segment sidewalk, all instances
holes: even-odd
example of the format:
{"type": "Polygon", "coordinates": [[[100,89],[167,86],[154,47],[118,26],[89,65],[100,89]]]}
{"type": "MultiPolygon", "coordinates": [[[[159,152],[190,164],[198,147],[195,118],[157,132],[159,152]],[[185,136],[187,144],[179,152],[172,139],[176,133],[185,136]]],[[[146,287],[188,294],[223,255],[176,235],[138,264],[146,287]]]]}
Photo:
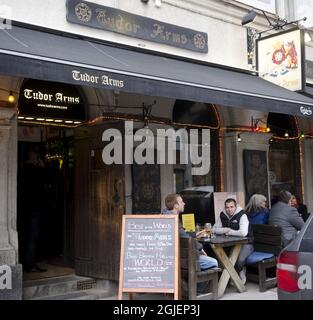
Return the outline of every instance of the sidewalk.
{"type": "MultiPolygon", "coordinates": [[[[277,300],[277,289],[275,288],[269,290],[264,292],[260,292],[258,284],[252,283],[246,283],[247,292],[241,293],[237,292],[235,288],[229,285],[228,286],[224,295],[221,300],[277,300]]],[[[172,300],[172,294],[167,297],[163,294],[154,293],[156,294],[137,294],[136,300],[172,300]]],[[[117,300],[117,296],[106,298],[100,300],[117,300]]],[[[128,300],[128,295],[124,294],[122,299],[128,300]]]]}
{"type": "Polygon", "coordinates": [[[277,300],[277,288],[275,288],[268,290],[264,292],[260,292],[258,284],[252,283],[246,283],[246,285],[247,291],[242,293],[238,293],[234,287],[230,286],[227,287],[224,297],[220,300],[277,300]]]}

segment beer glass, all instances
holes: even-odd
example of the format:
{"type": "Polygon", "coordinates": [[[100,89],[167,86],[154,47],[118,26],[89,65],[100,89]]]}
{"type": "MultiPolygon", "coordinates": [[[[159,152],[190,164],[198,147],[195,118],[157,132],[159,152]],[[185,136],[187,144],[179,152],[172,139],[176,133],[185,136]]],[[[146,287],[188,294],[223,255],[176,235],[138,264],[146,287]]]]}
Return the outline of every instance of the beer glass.
{"type": "Polygon", "coordinates": [[[211,239],[212,231],[212,227],[211,223],[206,223],[205,222],[204,227],[209,238],[210,237],[211,239]]]}

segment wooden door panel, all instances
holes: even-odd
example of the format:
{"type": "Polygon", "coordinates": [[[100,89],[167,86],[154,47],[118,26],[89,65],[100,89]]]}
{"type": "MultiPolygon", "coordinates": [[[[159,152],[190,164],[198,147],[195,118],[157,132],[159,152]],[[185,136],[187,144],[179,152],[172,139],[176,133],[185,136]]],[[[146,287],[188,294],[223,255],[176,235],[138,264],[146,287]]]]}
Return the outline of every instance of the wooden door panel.
{"type": "MultiPolygon", "coordinates": [[[[77,168],[77,175],[84,175],[83,181],[89,180],[85,186],[76,186],[84,190],[77,193],[81,198],[77,201],[81,208],[77,208],[76,214],[79,215],[77,226],[77,230],[83,233],[77,235],[77,251],[75,269],[78,274],[112,280],[118,280],[122,216],[125,211],[124,180],[124,165],[106,165],[102,162],[101,155],[104,146],[101,140],[102,132],[109,126],[100,126],[88,128],[88,148],[84,143],[77,147],[84,149],[84,154],[88,154],[88,162],[86,157],[81,157],[85,163],[81,166],[78,159],[77,168]]],[[[121,124],[114,124],[114,128],[117,127],[122,130],[121,124]]],[[[111,124],[109,127],[113,128],[111,124]]]]}
{"type": "Polygon", "coordinates": [[[77,139],[75,141],[75,185],[74,189],[75,195],[74,197],[75,201],[74,207],[75,213],[75,260],[91,260],[91,251],[89,235],[90,235],[90,229],[91,225],[89,211],[89,203],[86,199],[86,197],[89,193],[89,181],[88,177],[89,165],[89,146],[88,137],[77,139]]]}

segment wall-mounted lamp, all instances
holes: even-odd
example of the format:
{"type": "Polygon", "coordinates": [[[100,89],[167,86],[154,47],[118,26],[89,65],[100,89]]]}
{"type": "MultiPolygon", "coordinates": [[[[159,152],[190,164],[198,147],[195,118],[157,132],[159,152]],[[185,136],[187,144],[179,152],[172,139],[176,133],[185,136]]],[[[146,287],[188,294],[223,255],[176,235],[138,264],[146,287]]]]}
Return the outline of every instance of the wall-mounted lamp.
{"type": "MultiPolygon", "coordinates": [[[[292,25],[299,27],[300,22],[302,21],[306,21],[308,17],[304,17],[300,19],[288,22],[286,19],[283,19],[278,16],[277,15],[273,22],[270,20],[266,13],[262,10],[260,10],[266,19],[270,27],[269,29],[259,32],[255,33],[259,36],[260,36],[265,32],[273,30],[282,30],[285,26],[292,25]]],[[[257,15],[257,14],[254,10],[250,10],[247,14],[243,16],[241,23],[243,25],[249,24],[249,23],[253,22],[257,15]]]]}
{"type": "Polygon", "coordinates": [[[284,135],[284,137],[288,138],[289,137],[289,133],[286,131],[284,135]]]}
{"type": "MultiPolygon", "coordinates": [[[[6,103],[11,104],[13,104],[15,101],[15,95],[14,97],[13,92],[12,90],[4,89],[0,88],[0,91],[3,91],[8,93],[8,96],[6,98],[6,103]]],[[[8,107],[10,106],[8,105],[7,105],[8,107]]],[[[16,93],[15,91],[14,93],[16,93]]]]}
{"type": "Polygon", "coordinates": [[[241,136],[239,133],[237,136],[237,142],[241,142],[242,141],[241,136]]]}
{"type": "Polygon", "coordinates": [[[255,11],[252,10],[250,11],[245,15],[244,15],[242,19],[241,24],[244,25],[248,24],[254,21],[254,20],[257,15],[255,11]]]}
{"type": "Polygon", "coordinates": [[[8,98],[7,96],[7,101],[10,103],[14,103],[15,99],[15,98],[12,91],[10,91],[9,94],[8,98]]]}

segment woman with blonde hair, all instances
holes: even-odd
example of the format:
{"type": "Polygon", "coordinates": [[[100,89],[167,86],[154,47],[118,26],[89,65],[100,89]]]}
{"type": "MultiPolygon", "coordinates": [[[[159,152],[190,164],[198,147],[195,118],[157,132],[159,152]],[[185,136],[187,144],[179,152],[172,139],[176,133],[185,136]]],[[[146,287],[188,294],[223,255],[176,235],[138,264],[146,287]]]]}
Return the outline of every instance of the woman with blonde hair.
{"type": "Polygon", "coordinates": [[[263,195],[259,194],[256,194],[252,195],[245,209],[246,212],[250,223],[253,224],[266,224],[268,223],[269,215],[269,210],[267,207],[267,198],[263,195]]]}

